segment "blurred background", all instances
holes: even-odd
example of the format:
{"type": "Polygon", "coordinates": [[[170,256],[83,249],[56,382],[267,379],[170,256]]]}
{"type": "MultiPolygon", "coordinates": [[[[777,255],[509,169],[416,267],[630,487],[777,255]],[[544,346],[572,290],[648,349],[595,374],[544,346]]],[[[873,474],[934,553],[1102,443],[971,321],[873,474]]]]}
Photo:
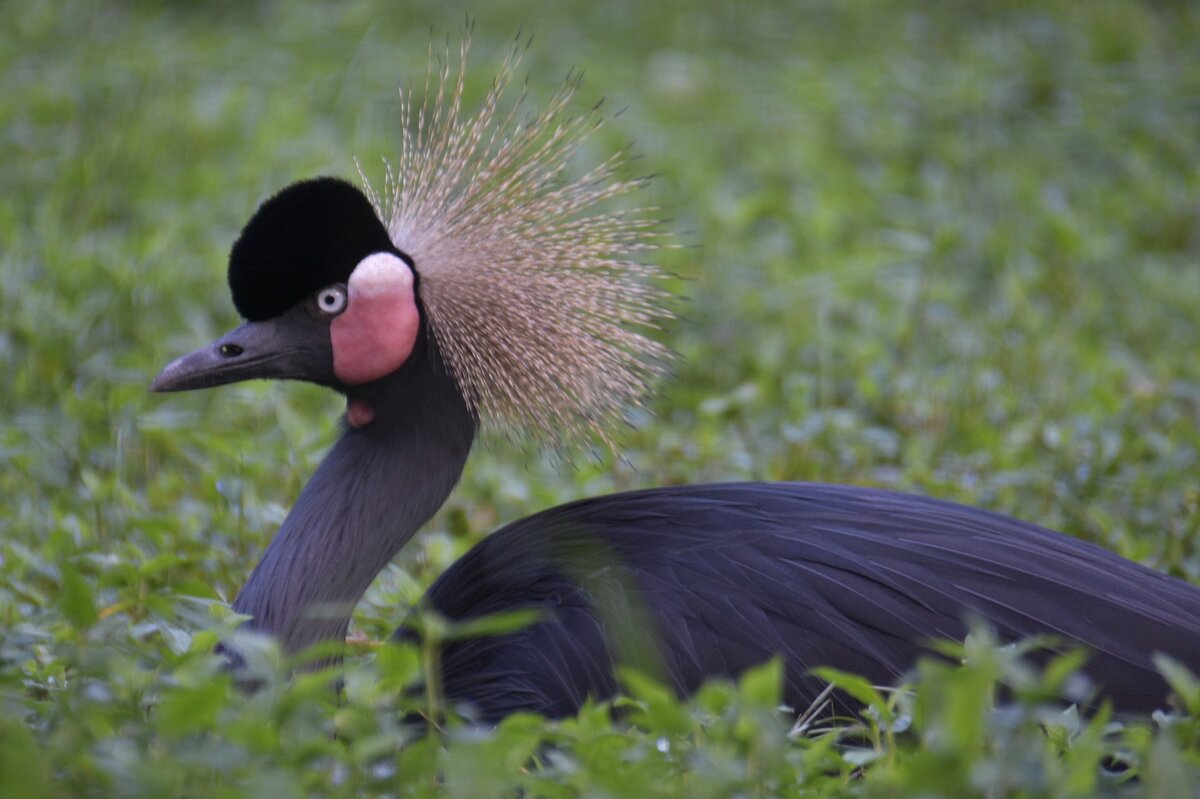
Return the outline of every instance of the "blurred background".
{"type": "Polygon", "coordinates": [[[254,384],[189,395],[150,396],[145,387],[163,364],[238,323],[223,281],[228,246],[259,201],[292,180],[323,173],[355,178],[356,155],[371,175],[398,139],[396,87],[422,84],[428,59],[472,30],[470,94],[478,99],[515,40],[533,37],[518,72],[527,75],[531,108],[549,99],[571,70],[583,70],[578,110],[602,101],[613,118],[587,152],[596,159],[631,143],[678,248],[658,254],[684,300],[665,340],[683,356],[648,413],[633,415],[618,458],[598,448],[562,461],[528,449],[482,441],[448,506],[377,582],[357,618],[360,629],[381,637],[445,564],[500,524],[560,501],[626,487],[725,479],[796,479],[881,485],[985,506],[1081,536],[1161,569],[1198,581],[1200,405],[1200,67],[1200,14],[1193,3],[887,2],[354,2],[342,4],[51,1],[7,5],[0,40],[0,327],[0,606],[11,666],[41,636],[87,627],[94,642],[161,639],[176,649],[209,618],[193,601],[231,599],[334,435],[342,408],[337,398],[310,386],[254,384]]]}

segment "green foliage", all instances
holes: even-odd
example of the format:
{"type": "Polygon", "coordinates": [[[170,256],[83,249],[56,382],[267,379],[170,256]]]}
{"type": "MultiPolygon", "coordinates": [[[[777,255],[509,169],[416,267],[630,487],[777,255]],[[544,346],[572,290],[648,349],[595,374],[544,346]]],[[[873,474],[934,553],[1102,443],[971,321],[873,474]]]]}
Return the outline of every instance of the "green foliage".
{"type": "MultiPolygon", "coordinates": [[[[356,154],[370,174],[396,141],[395,84],[422,82],[430,43],[459,30],[465,11],[439,2],[325,4],[55,0],[9,5],[0,32],[0,366],[0,498],[0,797],[576,796],[1183,797],[1200,785],[1200,698],[1194,664],[1159,664],[1179,694],[1181,714],[1121,720],[1051,707],[1045,699],[1073,682],[1074,655],[1033,669],[1022,646],[998,647],[982,634],[922,665],[900,690],[830,671],[821,675],[867,708],[855,718],[778,711],[778,663],[679,701],[649,675],[622,671],[626,696],[556,723],[518,716],[489,731],[445,720],[423,675],[435,654],[395,644],[351,647],[339,694],[328,669],[288,680],[283,656],[262,641],[252,647],[265,687],[248,697],[222,672],[212,647],[237,625],[226,606],[334,435],[338,402],[313,387],[248,385],[165,399],[145,392],[158,367],[236,322],[221,276],[230,241],[260,198],[291,180],[320,172],[353,176],[356,154]]],[[[354,619],[367,641],[383,641],[435,575],[495,526],[560,501],[629,487],[720,479],[812,479],[896,487],[984,506],[1063,530],[1187,579],[1200,582],[1200,224],[1200,72],[1194,67],[1200,17],[1190,3],[864,2],[476,4],[473,91],[478,97],[518,28],[536,34],[525,63],[532,100],[546,99],[572,66],[587,70],[582,94],[623,110],[594,142],[595,156],[632,142],[655,178],[644,200],[663,209],[683,247],[661,254],[688,300],[668,342],[686,358],[650,415],[632,416],[621,459],[589,452],[570,467],[495,443],[479,447],[450,503],[375,584],[354,619]]]]}

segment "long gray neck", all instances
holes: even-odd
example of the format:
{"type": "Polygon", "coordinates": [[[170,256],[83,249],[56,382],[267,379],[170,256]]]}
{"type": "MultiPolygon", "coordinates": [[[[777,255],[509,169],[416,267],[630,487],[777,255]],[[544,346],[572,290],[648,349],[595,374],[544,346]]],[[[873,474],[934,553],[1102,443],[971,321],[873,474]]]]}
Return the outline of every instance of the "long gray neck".
{"type": "Polygon", "coordinates": [[[370,402],[376,413],[373,422],[359,429],[348,428],[316,471],[234,603],[234,610],[253,617],[248,627],[274,635],[291,654],[324,640],[344,640],[351,613],[374,578],[423,524],[439,509],[459,478],[474,436],[476,424],[432,344],[426,345],[408,365],[355,396],[370,402]]]}

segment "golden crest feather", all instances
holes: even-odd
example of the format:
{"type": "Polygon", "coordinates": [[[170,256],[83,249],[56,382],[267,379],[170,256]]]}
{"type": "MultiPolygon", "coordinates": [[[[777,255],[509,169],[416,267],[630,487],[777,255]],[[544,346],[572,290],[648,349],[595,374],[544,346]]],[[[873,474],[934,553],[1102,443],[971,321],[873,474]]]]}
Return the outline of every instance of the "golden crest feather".
{"type": "Polygon", "coordinates": [[[420,281],[420,294],[436,344],[469,404],[488,428],[556,444],[596,436],[611,444],[610,433],[628,407],[641,404],[671,358],[670,350],[650,336],[671,316],[661,270],[634,257],[662,246],[651,209],[603,211],[608,202],[643,186],[646,180],[622,178],[628,155],[619,152],[576,178],[568,175],[569,162],[604,120],[596,107],[578,117],[567,114],[579,80],[571,76],[541,112],[522,118],[524,95],[506,111],[502,106],[522,51],[516,46],[509,52],[480,107],[471,116],[463,113],[469,40],[463,41],[455,72],[448,54],[435,74],[432,57],[423,99],[401,90],[402,147],[397,163],[386,163],[383,192],[373,190],[364,175],[365,189],[397,247],[412,256],[420,281]]]}

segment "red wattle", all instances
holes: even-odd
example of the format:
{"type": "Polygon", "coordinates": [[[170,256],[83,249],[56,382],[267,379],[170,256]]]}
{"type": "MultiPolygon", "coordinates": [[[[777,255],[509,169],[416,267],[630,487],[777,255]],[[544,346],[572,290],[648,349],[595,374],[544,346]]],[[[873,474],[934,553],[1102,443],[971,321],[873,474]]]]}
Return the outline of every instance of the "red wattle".
{"type": "Polygon", "coordinates": [[[358,399],[354,399],[349,401],[347,405],[346,419],[349,425],[355,429],[364,427],[372,421],[374,417],[374,410],[369,403],[364,400],[358,399]]]}

